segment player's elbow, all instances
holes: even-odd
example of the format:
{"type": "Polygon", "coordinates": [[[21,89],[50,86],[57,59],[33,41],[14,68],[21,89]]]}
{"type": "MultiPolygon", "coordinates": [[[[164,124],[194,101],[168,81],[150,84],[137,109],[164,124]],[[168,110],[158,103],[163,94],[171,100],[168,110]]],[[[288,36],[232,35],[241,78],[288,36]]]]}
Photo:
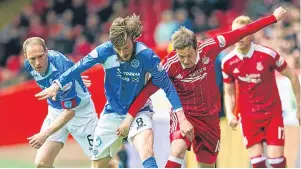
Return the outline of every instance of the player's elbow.
{"type": "Polygon", "coordinates": [[[291,70],[287,77],[289,78],[293,85],[295,82],[298,82],[298,77],[296,73],[292,70],[292,72],[291,70]]]}
{"type": "Polygon", "coordinates": [[[288,67],[287,67],[280,73],[290,79],[292,82],[298,79],[298,77],[294,69],[292,69],[288,67]]]}

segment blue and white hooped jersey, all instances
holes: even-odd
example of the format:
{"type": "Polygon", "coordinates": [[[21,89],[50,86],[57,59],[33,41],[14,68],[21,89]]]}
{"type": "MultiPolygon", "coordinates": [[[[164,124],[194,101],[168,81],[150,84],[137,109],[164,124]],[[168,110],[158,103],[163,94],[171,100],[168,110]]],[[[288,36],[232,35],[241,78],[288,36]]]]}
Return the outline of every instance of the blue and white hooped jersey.
{"type": "MultiPolygon", "coordinates": [[[[65,85],[63,89],[59,91],[56,97],[56,101],[53,101],[51,98],[47,99],[48,104],[53,108],[62,109],[72,109],[76,110],[76,107],[81,103],[83,104],[90,101],[90,94],[83,82],[80,74],[74,74],[74,78],[69,82],[65,85]]],[[[63,73],[75,64],[65,56],[59,52],[51,50],[48,50],[48,67],[44,76],[34,70],[31,66],[28,61],[25,61],[24,66],[27,71],[29,71],[42,90],[50,87],[54,80],[58,78],[63,73]]]]}
{"type": "Polygon", "coordinates": [[[174,109],[178,110],[182,109],[182,105],[175,89],[167,74],[160,64],[160,58],[154,54],[154,52],[142,43],[136,41],[134,45],[134,55],[132,60],[128,62],[121,62],[113,47],[112,43],[108,41],[97,47],[86,56],[60,76],[57,82],[62,89],[73,79],[74,75],[78,75],[98,63],[102,65],[105,71],[105,94],[108,102],[104,109],[109,113],[115,112],[122,115],[126,114],[130,105],[134,99],[140,92],[145,85],[147,73],[150,73],[152,77],[153,83],[164,90],[174,109]]]}

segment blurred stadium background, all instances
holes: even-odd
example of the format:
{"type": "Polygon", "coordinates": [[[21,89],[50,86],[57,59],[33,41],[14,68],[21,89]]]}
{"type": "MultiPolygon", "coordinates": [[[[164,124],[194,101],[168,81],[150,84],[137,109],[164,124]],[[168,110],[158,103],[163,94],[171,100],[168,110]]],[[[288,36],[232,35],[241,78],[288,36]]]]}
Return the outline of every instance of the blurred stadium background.
{"type": "MultiPolygon", "coordinates": [[[[271,13],[278,5],[287,8],[288,14],[284,20],[255,34],[255,41],[260,44],[269,46],[276,50],[285,58],[289,65],[299,73],[300,67],[300,0],[295,0],[0,0],[0,128],[1,132],[0,143],[0,167],[34,167],[35,150],[29,147],[26,138],[38,132],[47,113],[47,102],[38,102],[33,95],[40,90],[28,73],[24,71],[22,64],[24,60],[21,50],[23,41],[28,37],[37,36],[45,38],[49,49],[55,49],[69,56],[72,60],[77,61],[98,45],[108,40],[108,32],[110,24],[116,17],[135,13],[141,15],[144,27],[143,35],[139,39],[153,49],[160,57],[164,57],[170,49],[169,42],[172,32],[182,25],[196,32],[199,40],[217,33],[229,30],[231,23],[235,17],[242,14],[250,16],[253,20],[271,13]]],[[[288,167],[300,167],[300,153],[297,159],[297,155],[300,151],[300,131],[295,115],[296,107],[290,83],[286,78],[277,75],[277,82],[283,106],[283,114],[286,126],[286,140],[285,152],[288,162],[288,167]]],[[[240,130],[234,131],[229,128],[225,119],[221,113],[221,126],[222,132],[221,149],[217,163],[217,167],[251,167],[242,140],[240,130]]],[[[169,145],[168,128],[168,111],[170,106],[162,91],[152,96],[156,113],[154,117],[155,135],[155,154],[160,167],[163,167],[168,156],[169,145]]],[[[79,146],[70,138],[58,157],[55,164],[56,167],[89,167],[89,159],[85,157],[79,146]]],[[[102,110],[105,100],[103,93],[103,71],[99,65],[87,72],[93,83],[90,90],[98,112],[102,110]]],[[[125,163],[127,167],[141,167],[139,158],[133,147],[125,143],[117,158],[125,163]]],[[[185,163],[185,167],[195,167],[194,155],[188,152],[185,163]]],[[[219,55],[224,55],[231,49],[227,49],[219,55]]]]}

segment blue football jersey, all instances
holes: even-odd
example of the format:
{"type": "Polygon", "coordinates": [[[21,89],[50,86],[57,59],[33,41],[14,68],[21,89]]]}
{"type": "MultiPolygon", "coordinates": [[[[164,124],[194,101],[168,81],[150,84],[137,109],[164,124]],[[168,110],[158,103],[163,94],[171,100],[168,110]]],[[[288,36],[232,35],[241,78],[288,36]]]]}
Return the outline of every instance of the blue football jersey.
{"type": "MultiPolygon", "coordinates": [[[[90,94],[83,82],[80,74],[74,74],[74,78],[69,82],[65,86],[61,91],[60,89],[54,102],[51,98],[47,99],[48,104],[53,108],[62,109],[76,109],[76,106],[83,104],[90,101],[90,94]]],[[[44,76],[34,70],[31,66],[27,60],[23,63],[26,70],[30,72],[33,77],[42,90],[50,87],[54,80],[58,78],[64,72],[75,64],[65,56],[59,52],[51,50],[48,50],[48,67],[44,76]]]]}
{"type": "Polygon", "coordinates": [[[134,42],[134,55],[131,61],[127,62],[124,62],[119,59],[118,55],[114,49],[112,43],[108,41],[97,47],[86,56],[60,76],[58,80],[56,81],[62,89],[77,75],[83,72],[98,63],[102,65],[105,71],[105,94],[108,102],[104,109],[109,113],[115,112],[122,115],[126,114],[130,105],[134,99],[140,92],[145,84],[148,72],[152,77],[153,83],[164,90],[175,111],[182,109],[182,105],[175,89],[166,72],[160,63],[160,59],[154,52],[141,42],[134,42]]]}

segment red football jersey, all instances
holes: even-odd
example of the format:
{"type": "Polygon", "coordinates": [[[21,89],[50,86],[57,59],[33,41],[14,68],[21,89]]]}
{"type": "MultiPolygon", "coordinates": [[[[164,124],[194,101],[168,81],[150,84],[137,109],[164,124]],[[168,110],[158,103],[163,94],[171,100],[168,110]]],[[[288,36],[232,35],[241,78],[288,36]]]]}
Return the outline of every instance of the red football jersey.
{"type": "MultiPolygon", "coordinates": [[[[216,84],[216,77],[214,67],[215,58],[221,51],[237,42],[244,37],[250,35],[271,24],[277,22],[276,18],[272,15],[256,21],[239,29],[223,33],[212,38],[209,38],[197,44],[197,51],[198,53],[196,63],[192,68],[186,69],[180,63],[177,56],[176,51],[172,51],[162,62],[162,66],[168,73],[180,97],[182,105],[185,113],[196,116],[219,113],[221,107],[220,98],[220,93],[216,84]]],[[[129,110],[130,114],[135,117],[137,113],[143,106],[148,98],[159,89],[159,88],[149,81],[139,95],[132,104],[129,110]]]]}
{"type": "Polygon", "coordinates": [[[221,50],[226,46],[227,42],[224,36],[221,35],[217,37],[210,38],[201,43],[199,42],[197,46],[197,53],[198,51],[196,62],[192,68],[186,69],[179,61],[176,51],[172,51],[168,56],[164,58],[163,62],[163,67],[167,72],[177,91],[182,103],[183,107],[185,113],[197,116],[201,115],[210,114],[214,114],[219,112],[221,107],[220,98],[220,93],[217,86],[216,81],[216,77],[214,67],[216,57],[221,50]]]}
{"type": "Polygon", "coordinates": [[[275,51],[269,48],[253,43],[252,42],[250,50],[246,55],[241,54],[235,48],[233,51],[223,58],[222,63],[223,78],[225,83],[232,83],[235,79],[238,81],[239,89],[239,97],[240,111],[242,115],[246,115],[250,113],[281,113],[282,111],[281,103],[277,86],[276,84],[275,71],[276,70],[280,72],[286,68],[287,64],[283,58],[275,51]]]}

